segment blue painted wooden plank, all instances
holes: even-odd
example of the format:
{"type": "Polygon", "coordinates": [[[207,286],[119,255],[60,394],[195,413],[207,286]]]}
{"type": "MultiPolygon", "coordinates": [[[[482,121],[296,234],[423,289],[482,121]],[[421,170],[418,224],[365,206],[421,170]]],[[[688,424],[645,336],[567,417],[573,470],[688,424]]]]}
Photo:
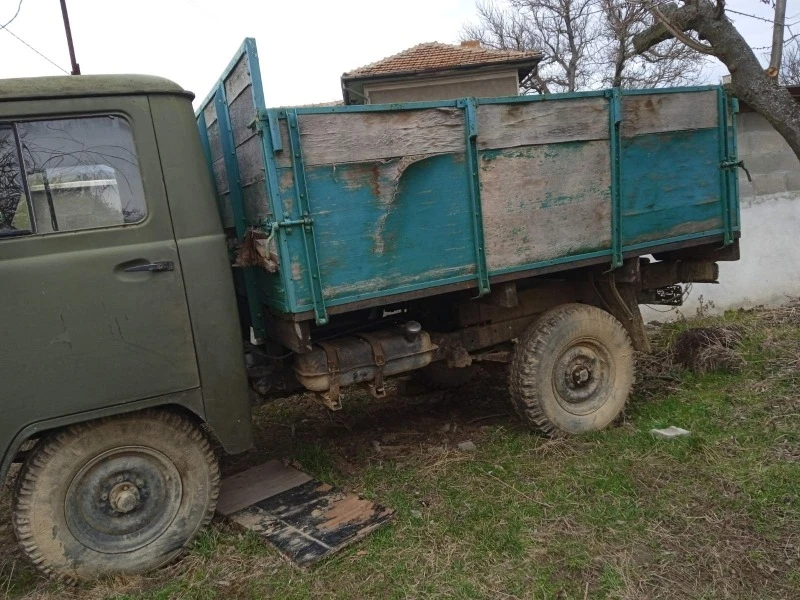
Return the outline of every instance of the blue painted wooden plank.
{"type": "Polygon", "coordinates": [[[622,193],[622,234],[623,246],[627,246],[720,228],[723,226],[720,205],[718,141],[718,129],[672,132],[645,135],[622,140],[622,158],[624,178],[622,193]]]}
{"type": "MultiPolygon", "coordinates": [[[[464,276],[475,275],[468,188],[464,172],[464,155],[435,155],[416,160],[402,159],[391,161],[318,166],[306,169],[306,182],[318,248],[319,268],[324,285],[323,294],[327,303],[342,299],[382,293],[390,294],[409,287],[462,281],[464,276]]],[[[311,298],[304,276],[306,267],[298,244],[292,242],[291,271],[299,309],[311,306],[311,298]]]]}

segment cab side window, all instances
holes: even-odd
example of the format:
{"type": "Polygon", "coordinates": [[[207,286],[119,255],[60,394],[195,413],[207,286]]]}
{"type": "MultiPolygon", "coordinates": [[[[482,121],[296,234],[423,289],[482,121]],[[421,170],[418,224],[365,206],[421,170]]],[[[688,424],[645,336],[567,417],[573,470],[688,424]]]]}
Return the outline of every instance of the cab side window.
{"type": "Polygon", "coordinates": [[[17,145],[13,128],[6,126],[0,126],[0,236],[24,235],[32,232],[32,224],[28,200],[24,190],[17,145]]]}
{"type": "MultiPolygon", "coordinates": [[[[2,197],[18,194],[22,200],[17,202],[17,213],[20,205],[28,206],[28,233],[49,233],[119,226],[140,222],[146,217],[146,204],[132,133],[126,120],[116,115],[41,121],[19,122],[7,128],[11,142],[18,150],[17,170],[18,192],[3,179],[0,183],[2,197]]],[[[7,220],[0,220],[0,236],[4,225],[7,220]]],[[[19,217],[20,225],[24,225],[24,217],[19,217]]],[[[5,130],[0,130],[0,141],[5,130]]]]}

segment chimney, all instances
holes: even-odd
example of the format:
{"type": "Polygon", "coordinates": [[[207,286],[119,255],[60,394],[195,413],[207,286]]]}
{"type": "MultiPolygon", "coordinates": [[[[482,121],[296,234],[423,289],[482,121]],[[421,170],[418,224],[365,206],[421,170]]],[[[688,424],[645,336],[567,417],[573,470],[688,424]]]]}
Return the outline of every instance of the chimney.
{"type": "Polygon", "coordinates": [[[482,43],[478,40],[465,40],[460,43],[461,47],[472,48],[480,48],[482,43]]]}

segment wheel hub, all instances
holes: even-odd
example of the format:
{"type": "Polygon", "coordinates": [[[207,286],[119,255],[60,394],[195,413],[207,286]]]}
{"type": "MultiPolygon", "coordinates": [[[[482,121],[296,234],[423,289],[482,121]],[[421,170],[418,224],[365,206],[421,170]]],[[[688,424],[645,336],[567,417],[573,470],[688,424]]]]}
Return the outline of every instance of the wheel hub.
{"type": "Polygon", "coordinates": [[[135,484],[131,482],[125,481],[114,486],[108,496],[109,504],[114,511],[121,513],[127,513],[133,510],[139,506],[140,498],[140,494],[135,484]]]}
{"type": "Polygon", "coordinates": [[[591,377],[591,371],[587,366],[579,365],[574,367],[571,374],[571,381],[574,386],[579,387],[586,385],[591,377]]]}
{"type": "Polygon", "coordinates": [[[114,448],[96,457],[80,469],[73,478],[65,500],[65,515],[69,529],[75,538],[85,546],[102,553],[122,553],[134,551],[151,543],[166,531],[174,519],[181,504],[183,492],[180,474],[170,459],[155,449],[137,446],[114,448]]]}
{"type": "Polygon", "coordinates": [[[563,350],[556,360],[553,369],[553,385],[557,400],[564,409],[575,415],[587,415],[597,410],[608,398],[608,390],[612,361],[608,350],[597,340],[585,338],[573,342],[563,350]]]}

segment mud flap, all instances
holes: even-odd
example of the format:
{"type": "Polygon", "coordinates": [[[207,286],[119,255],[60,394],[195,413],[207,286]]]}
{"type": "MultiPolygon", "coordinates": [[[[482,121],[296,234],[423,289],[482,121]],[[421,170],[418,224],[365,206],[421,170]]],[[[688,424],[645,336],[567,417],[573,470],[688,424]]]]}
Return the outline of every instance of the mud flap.
{"type": "Polygon", "coordinates": [[[232,522],[259,535],[299,566],[308,566],[358,540],[390,521],[393,514],[392,510],[314,479],[310,476],[278,461],[272,461],[223,480],[217,511],[232,522]]]}

